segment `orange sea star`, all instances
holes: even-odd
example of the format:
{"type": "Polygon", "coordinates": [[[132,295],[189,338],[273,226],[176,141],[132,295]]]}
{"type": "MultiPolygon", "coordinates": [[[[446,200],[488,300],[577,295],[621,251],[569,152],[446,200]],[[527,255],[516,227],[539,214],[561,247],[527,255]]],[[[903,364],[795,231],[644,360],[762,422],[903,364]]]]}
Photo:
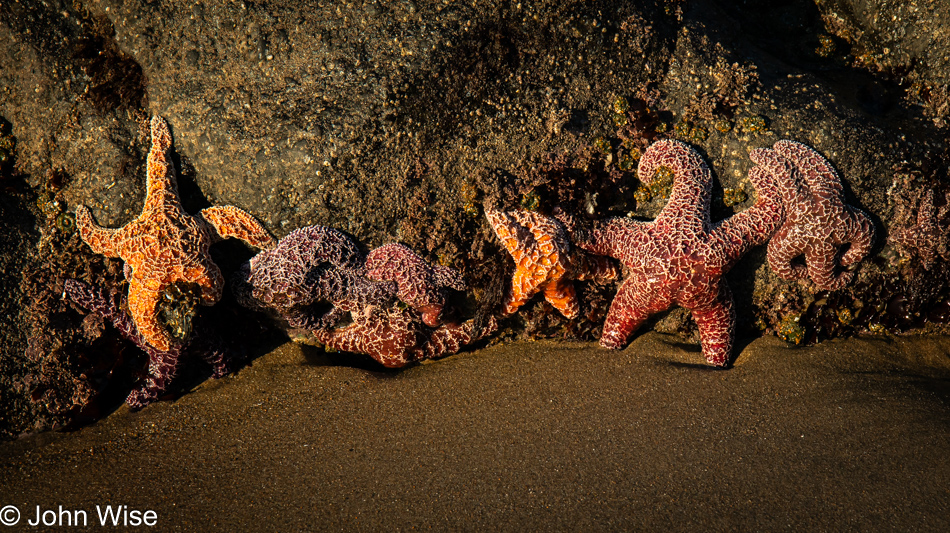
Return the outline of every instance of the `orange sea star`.
{"type": "Polygon", "coordinates": [[[503,310],[504,315],[511,315],[536,294],[543,291],[545,299],[563,314],[566,318],[573,319],[579,314],[579,305],[572,280],[612,281],[618,277],[618,268],[609,258],[590,255],[571,245],[564,227],[557,219],[528,211],[503,211],[486,208],[485,213],[494,231],[515,261],[516,268],[503,310]]]}
{"type": "Polygon", "coordinates": [[[146,195],[142,212],[138,218],[119,229],[104,228],[96,224],[89,210],[80,204],[76,211],[77,225],[82,238],[96,253],[123,259],[126,264],[126,276],[129,282],[128,304],[130,313],[139,332],[148,344],[161,351],[169,351],[173,341],[159,320],[157,307],[163,289],[177,282],[195,283],[201,287],[201,304],[212,305],[220,299],[224,281],[220,270],[210,257],[209,247],[212,243],[231,237],[239,238],[258,248],[272,248],[276,241],[251,215],[233,206],[215,206],[204,209],[197,215],[190,215],[181,207],[171,155],[171,137],[167,124],[161,117],[153,116],[151,120],[151,148],[147,160],[146,195]]]}

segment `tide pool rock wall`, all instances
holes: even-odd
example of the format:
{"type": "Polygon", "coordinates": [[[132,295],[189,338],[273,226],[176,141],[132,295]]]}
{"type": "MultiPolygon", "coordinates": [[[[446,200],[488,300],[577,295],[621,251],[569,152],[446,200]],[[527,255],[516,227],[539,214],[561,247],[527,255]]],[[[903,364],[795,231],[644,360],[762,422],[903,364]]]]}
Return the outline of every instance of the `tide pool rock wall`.
{"type": "MultiPolygon", "coordinates": [[[[697,148],[714,173],[712,220],[721,220],[754,204],[756,194],[748,179],[751,151],[789,138],[820,152],[842,177],[846,202],[870,214],[878,242],[845,288],[828,293],[804,281],[783,281],[767,267],[765,246],[746,255],[727,276],[735,296],[738,336],[776,334],[795,344],[860,333],[945,332],[950,313],[948,271],[948,182],[946,62],[936,56],[950,44],[946,32],[930,31],[927,47],[914,40],[913,20],[946,26],[925,7],[893,14],[891,3],[807,2],[767,2],[741,8],[713,1],[349,2],[30,2],[13,0],[0,7],[0,107],[8,163],[2,165],[4,246],[3,307],[0,397],[8,435],[62,424],[85,414],[122,371],[142,362],[108,327],[80,315],[61,298],[65,278],[122,286],[122,263],[94,256],[77,237],[71,214],[84,203],[103,226],[122,227],[142,210],[149,116],[165,116],[174,135],[182,203],[190,214],[210,205],[238,205],[278,237],[315,223],[348,232],[371,249],[393,242],[403,242],[430,262],[458,269],[471,290],[466,312],[501,304],[514,265],[484,217],[485,206],[550,213],[557,206],[589,219],[628,214],[654,218],[670,194],[660,180],[643,187],[635,173],[638,156],[656,139],[677,138],[697,148]]],[[[581,282],[579,317],[569,320],[536,297],[503,324],[497,339],[543,336],[596,339],[616,287],[581,282]]],[[[227,296],[212,312],[242,323],[253,337],[268,329],[227,296]]],[[[684,312],[671,311],[649,326],[697,340],[696,329],[684,312]]],[[[253,254],[238,245],[214,251],[226,275],[253,254]]]]}

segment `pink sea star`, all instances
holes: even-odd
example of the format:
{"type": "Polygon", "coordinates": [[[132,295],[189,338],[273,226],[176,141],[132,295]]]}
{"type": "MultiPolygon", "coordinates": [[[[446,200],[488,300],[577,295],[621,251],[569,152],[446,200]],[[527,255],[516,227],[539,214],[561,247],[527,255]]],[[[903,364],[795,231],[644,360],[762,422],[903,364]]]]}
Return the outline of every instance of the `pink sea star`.
{"type": "Polygon", "coordinates": [[[848,269],[861,261],[871,249],[875,236],[874,227],[867,215],[858,209],[843,203],[841,179],[828,161],[812,148],[792,140],[782,140],[775,143],[771,149],[755,149],[749,156],[757,165],[772,175],[781,193],[786,214],[785,220],[768,245],[768,261],[771,268],[781,277],[788,279],[800,279],[808,276],[821,290],[836,290],[845,286],[853,277],[853,271],[848,269]],[[799,256],[804,256],[805,265],[795,261],[799,256]],[[839,254],[841,270],[837,265],[839,254]]]}
{"type": "Polygon", "coordinates": [[[103,288],[95,288],[90,285],[77,280],[67,279],[64,284],[64,294],[72,302],[112,323],[121,335],[133,343],[149,356],[149,370],[144,382],[140,387],[129,394],[126,401],[132,408],[140,408],[158,399],[166,390],[177,372],[181,356],[187,351],[201,355],[213,368],[213,377],[217,378],[226,375],[229,370],[224,351],[211,343],[206,331],[197,339],[187,341],[183,344],[172,344],[168,350],[159,350],[150,344],[138,330],[130,315],[123,310],[125,306],[125,297],[116,291],[103,288]]]}
{"type": "Polygon", "coordinates": [[[617,278],[618,272],[615,264],[607,258],[589,255],[573,246],[561,222],[556,219],[535,212],[519,210],[507,211],[485,208],[486,217],[497,235],[514,260],[516,267],[503,309],[504,316],[511,315],[536,294],[543,291],[545,299],[570,320],[578,316],[580,308],[572,280],[610,281],[617,278]]]}
{"type": "Polygon", "coordinates": [[[646,222],[620,217],[595,222],[591,228],[582,228],[569,217],[562,215],[579,246],[592,253],[618,258],[627,268],[626,275],[609,309],[600,343],[604,347],[617,349],[626,344],[628,338],[651,315],[677,305],[688,309],[698,325],[704,357],[711,365],[726,366],[734,344],[735,314],[731,291],[723,277],[747,250],[766,241],[782,221],[782,210],[778,192],[766,173],[757,170],[749,176],[759,195],[754,207],[712,225],[709,215],[711,196],[712,174],[700,155],[685,143],[668,139],[659,141],[648,148],[640,160],[638,171],[641,181],[648,185],[660,167],[668,167],[675,174],[670,200],[655,220],[646,222]]]}
{"type": "Polygon", "coordinates": [[[368,278],[378,281],[395,281],[398,286],[397,297],[421,313],[423,322],[428,326],[437,327],[443,320],[442,314],[448,297],[447,288],[463,292],[466,288],[465,281],[456,270],[440,265],[430,265],[413,251],[402,244],[393,243],[376,248],[366,256],[366,274],[368,278]]]}
{"type": "Polygon", "coordinates": [[[201,287],[201,304],[212,305],[220,299],[224,283],[221,272],[210,256],[209,247],[212,243],[231,237],[239,238],[256,247],[266,249],[276,245],[272,236],[249,214],[233,206],[216,206],[205,208],[197,216],[186,213],[180,203],[171,155],[171,137],[166,121],[155,115],[151,120],[151,149],[147,158],[146,195],[142,212],[135,220],[118,229],[103,228],[97,225],[88,209],[80,204],[76,211],[76,221],[81,237],[96,253],[124,259],[129,286],[128,303],[132,318],[144,340],[160,352],[170,352],[174,341],[158,320],[158,307],[162,290],[177,282],[195,283],[201,287]]]}
{"type": "Polygon", "coordinates": [[[448,324],[433,328],[428,327],[415,318],[409,310],[398,307],[382,308],[375,306],[368,306],[353,314],[354,323],[344,328],[317,330],[313,332],[314,336],[329,347],[343,351],[366,354],[385,366],[391,368],[400,368],[419,361],[456,353],[464,346],[485,337],[497,329],[497,323],[492,316],[483,327],[478,327],[474,319],[458,324],[448,324]]]}

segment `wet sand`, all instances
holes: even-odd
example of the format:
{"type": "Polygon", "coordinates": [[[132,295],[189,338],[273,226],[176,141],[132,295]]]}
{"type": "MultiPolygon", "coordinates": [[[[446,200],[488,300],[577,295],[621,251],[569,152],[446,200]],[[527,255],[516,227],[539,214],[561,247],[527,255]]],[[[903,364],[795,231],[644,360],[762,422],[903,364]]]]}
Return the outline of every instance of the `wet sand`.
{"type": "Polygon", "coordinates": [[[164,402],[133,414],[124,407],[101,422],[73,433],[48,433],[0,445],[0,506],[15,504],[22,512],[21,526],[41,508],[87,510],[90,529],[97,529],[96,504],[156,511],[159,531],[438,530],[893,530],[949,531],[950,515],[950,339],[853,339],[793,350],[775,338],[760,338],[745,346],[732,371],[703,369],[698,347],[680,344],[676,338],[650,333],[638,337],[624,352],[609,352],[587,343],[541,342],[497,346],[392,373],[334,365],[317,351],[287,343],[231,377],[203,384],[174,402],[164,402]]]}

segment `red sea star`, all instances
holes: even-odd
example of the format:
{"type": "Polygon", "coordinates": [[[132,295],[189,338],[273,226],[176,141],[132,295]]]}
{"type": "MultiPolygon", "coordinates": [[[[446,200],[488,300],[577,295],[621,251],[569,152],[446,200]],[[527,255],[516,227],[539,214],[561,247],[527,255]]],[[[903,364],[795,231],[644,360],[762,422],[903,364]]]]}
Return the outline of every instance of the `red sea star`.
{"type": "Polygon", "coordinates": [[[873,225],[867,215],[858,209],[843,203],[840,178],[827,160],[812,148],[794,141],[782,140],[775,143],[772,149],[754,149],[749,157],[760,167],[772,175],[782,195],[786,215],[785,220],[768,245],[768,263],[781,278],[798,279],[808,276],[821,290],[836,290],[845,286],[853,277],[853,272],[847,268],[860,262],[869,252],[873,244],[875,234],[873,225]],[[840,257],[841,270],[837,271],[836,261],[842,248],[846,250],[840,257]],[[806,264],[799,264],[794,260],[803,255],[806,264]]]}
{"type": "Polygon", "coordinates": [[[503,310],[505,316],[511,315],[537,293],[543,291],[545,299],[570,320],[579,314],[579,305],[572,280],[610,281],[617,278],[617,267],[607,258],[590,256],[572,246],[564,228],[557,219],[528,211],[502,211],[486,208],[485,214],[496,234],[515,261],[516,268],[503,310]]]}
{"type": "Polygon", "coordinates": [[[782,210],[777,191],[765,172],[754,172],[749,176],[759,194],[755,206],[713,225],[709,219],[712,174],[700,155],[686,144],[675,140],[662,140],[650,146],[639,161],[638,176],[647,185],[660,167],[667,167],[674,172],[674,183],[669,201],[655,220],[646,222],[620,217],[595,222],[593,228],[573,231],[579,246],[590,252],[617,258],[627,267],[627,275],[609,309],[600,343],[607,348],[620,349],[649,316],[678,305],[690,311],[698,326],[705,358],[711,365],[726,366],[734,343],[735,317],[733,298],[724,276],[747,250],[766,241],[782,221],[782,210]]]}
{"type": "Polygon", "coordinates": [[[76,210],[77,224],[81,237],[95,252],[111,257],[120,257],[125,261],[129,288],[128,300],[130,313],[139,332],[147,343],[163,353],[171,350],[173,341],[158,319],[157,308],[161,293],[165,287],[178,281],[196,283],[201,287],[201,304],[212,305],[220,298],[224,282],[220,269],[212,260],[208,250],[212,243],[231,237],[239,238],[258,248],[269,248],[275,245],[274,239],[251,215],[233,206],[212,206],[193,216],[185,212],[180,203],[171,155],[171,136],[166,123],[161,117],[154,116],[151,121],[152,146],[147,159],[146,196],[142,213],[137,219],[118,229],[103,228],[97,225],[88,209],[81,205],[76,210]]]}

